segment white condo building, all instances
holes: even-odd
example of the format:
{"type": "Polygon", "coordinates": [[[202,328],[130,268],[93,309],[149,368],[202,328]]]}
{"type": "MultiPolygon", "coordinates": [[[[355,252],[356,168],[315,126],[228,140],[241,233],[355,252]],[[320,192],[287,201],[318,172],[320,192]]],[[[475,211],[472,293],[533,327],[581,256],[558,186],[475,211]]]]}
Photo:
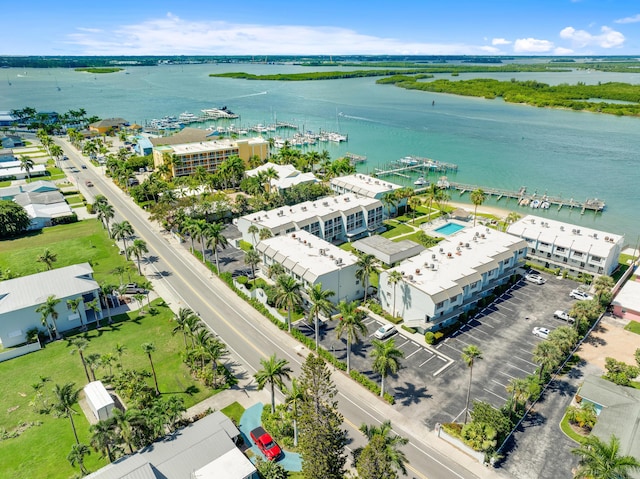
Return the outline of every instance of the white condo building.
{"type": "MultiPolygon", "coordinates": [[[[354,174],[331,179],[330,184],[331,189],[338,194],[353,193],[359,196],[381,200],[385,194],[394,192],[403,188],[402,186],[391,182],[360,173],[354,174]]],[[[407,203],[407,198],[402,198],[397,205],[390,205],[387,207],[391,209],[391,214],[395,214],[399,208],[405,207],[407,203]]]]}
{"type": "Polygon", "coordinates": [[[302,284],[304,289],[321,282],[323,290],[331,290],[336,294],[329,299],[336,305],[342,300],[349,302],[364,297],[364,287],[356,278],[357,264],[358,258],[353,254],[343,250],[305,231],[297,231],[261,241],[256,247],[261,256],[262,262],[262,268],[266,271],[273,263],[280,263],[284,268],[286,273],[302,284]]]}
{"type": "Polygon", "coordinates": [[[319,181],[312,172],[303,173],[298,170],[291,164],[281,165],[269,162],[258,167],[245,172],[246,176],[251,177],[256,176],[261,172],[273,169],[277,174],[279,178],[270,180],[270,186],[272,190],[279,191],[286,190],[296,185],[308,183],[315,183],[319,181]]]}
{"type": "Polygon", "coordinates": [[[252,235],[248,230],[253,224],[260,230],[265,228],[270,231],[272,237],[283,235],[299,230],[307,231],[314,235],[327,241],[341,243],[361,238],[379,230],[382,226],[383,218],[383,205],[379,200],[357,196],[353,194],[345,194],[301,203],[296,205],[282,207],[266,211],[255,212],[238,218],[237,226],[243,237],[244,241],[254,244],[258,241],[258,235],[252,235]]]}
{"type": "Polygon", "coordinates": [[[532,215],[528,215],[508,227],[507,233],[526,240],[528,247],[528,259],[548,268],[560,268],[574,274],[579,272],[592,274],[607,275],[611,274],[617,266],[619,256],[623,248],[624,236],[544,218],[532,215]]]}
{"type": "Polygon", "coordinates": [[[479,299],[490,294],[494,288],[507,282],[516,269],[524,263],[527,246],[525,241],[508,234],[480,226],[466,228],[448,237],[437,245],[424,251],[419,255],[402,262],[399,266],[380,273],[379,288],[379,297],[382,307],[393,314],[395,302],[395,314],[403,317],[406,325],[423,331],[436,330],[456,320],[459,315],[474,308],[479,299]],[[402,272],[402,280],[394,285],[389,282],[389,276],[394,271],[402,272]]]}

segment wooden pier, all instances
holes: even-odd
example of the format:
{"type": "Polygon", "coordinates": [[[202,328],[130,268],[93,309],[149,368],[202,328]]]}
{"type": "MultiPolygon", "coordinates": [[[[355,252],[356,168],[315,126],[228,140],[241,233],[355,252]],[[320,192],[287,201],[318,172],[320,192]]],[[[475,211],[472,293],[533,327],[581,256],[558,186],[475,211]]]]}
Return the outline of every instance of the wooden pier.
{"type": "Polygon", "coordinates": [[[383,168],[374,168],[374,174],[378,177],[394,175],[409,179],[410,177],[407,173],[419,173],[440,172],[457,171],[459,167],[455,164],[445,163],[426,158],[412,156],[408,156],[389,164],[383,168]]]}
{"type": "Polygon", "coordinates": [[[448,182],[450,189],[459,191],[461,196],[468,192],[470,193],[476,190],[481,189],[488,197],[496,197],[496,201],[500,201],[502,198],[513,199],[517,200],[519,205],[524,206],[529,206],[534,200],[538,200],[541,204],[545,202],[559,210],[564,207],[580,209],[582,215],[587,211],[602,212],[605,207],[605,202],[596,198],[579,201],[572,199],[574,198],[567,199],[557,196],[550,196],[546,194],[540,194],[536,191],[532,193],[527,192],[527,188],[523,186],[517,191],[486,187],[452,182],[448,182]]]}
{"type": "Polygon", "coordinates": [[[345,153],[344,157],[349,159],[352,165],[353,164],[363,163],[367,161],[367,156],[354,154],[355,153],[346,152],[348,153],[345,153]]]}

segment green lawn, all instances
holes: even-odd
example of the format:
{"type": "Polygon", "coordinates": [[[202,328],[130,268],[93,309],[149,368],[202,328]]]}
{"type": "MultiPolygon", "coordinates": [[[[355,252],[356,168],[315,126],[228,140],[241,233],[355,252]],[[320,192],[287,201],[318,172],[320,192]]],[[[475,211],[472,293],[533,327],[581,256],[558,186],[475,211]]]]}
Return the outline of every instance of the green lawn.
{"type": "Polygon", "coordinates": [[[119,276],[110,272],[118,266],[125,266],[129,269],[123,276],[123,282],[140,281],[135,264],[131,261],[127,263],[122,255],[118,255],[119,247],[109,238],[100,222],[94,219],[90,219],[71,224],[46,228],[39,232],[34,232],[20,238],[0,241],[0,269],[4,271],[8,268],[16,277],[44,271],[44,265],[36,261],[46,247],[57,256],[57,260],[52,267],[58,268],[84,262],[90,262],[94,270],[94,278],[99,282],[106,280],[115,285],[121,284],[119,276]]]}
{"type": "Polygon", "coordinates": [[[239,424],[243,413],[244,413],[245,409],[242,405],[237,402],[234,402],[222,409],[221,408],[221,412],[225,414],[228,417],[237,425],[239,424]]]}
{"type": "Polygon", "coordinates": [[[83,204],[82,196],[78,195],[67,195],[69,196],[65,196],[65,199],[69,205],[79,204],[83,204]]]}
{"type": "MultiPolygon", "coordinates": [[[[70,354],[70,349],[67,339],[49,344],[42,350],[0,364],[0,381],[3,393],[0,397],[0,429],[13,430],[20,424],[39,421],[41,425],[29,428],[16,438],[0,441],[0,455],[2,459],[2,478],[42,477],[65,479],[75,474],[66,457],[74,441],[69,419],[37,414],[29,404],[33,397],[32,385],[42,376],[51,378],[44,388],[45,393],[50,394],[55,384],[75,383],[77,388],[83,387],[87,382],[79,356],[70,354]]],[[[189,407],[210,396],[213,392],[193,380],[181,359],[183,344],[181,335],[171,335],[173,327],[171,319],[173,314],[168,307],[158,306],[156,302],[157,315],[139,316],[135,313],[120,316],[112,326],[104,326],[101,331],[92,330],[84,334],[90,342],[84,354],[114,352],[117,342],[127,347],[121,361],[125,368],[150,369],[149,362],[141,347],[143,342],[153,341],[157,350],[152,356],[157,374],[161,393],[167,395],[177,394],[184,399],[185,406],[189,407]],[[190,394],[184,392],[194,387],[190,394]]],[[[90,435],[88,422],[76,404],[77,414],[74,418],[81,442],[89,445],[90,435]]],[[[93,452],[86,462],[89,470],[95,470],[107,463],[93,452]]],[[[96,372],[97,380],[102,378],[109,372],[99,368],[96,372]]]]}
{"type": "Polygon", "coordinates": [[[385,224],[388,230],[380,235],[389,239],[415,231],[409,226],[392,221],[385,221],[385,224]]]}
{"type": "Polygon", "coordinates": [[[635,321],[631,321],[625,326],[624,330],[630,331],[637,334],[640,334],[640,322],[635,321]]]}

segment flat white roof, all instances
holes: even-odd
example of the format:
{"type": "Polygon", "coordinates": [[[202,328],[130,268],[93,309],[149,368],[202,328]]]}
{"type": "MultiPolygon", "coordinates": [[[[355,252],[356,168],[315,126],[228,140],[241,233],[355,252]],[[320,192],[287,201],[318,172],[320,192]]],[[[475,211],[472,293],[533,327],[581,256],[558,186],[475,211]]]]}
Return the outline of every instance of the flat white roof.
{"type": "Polygon", "coordinates": [[[330,183],[350,190],[357,194],[373,198],[377,195],[402,188],[402,186],[391,182],[360,173],[355,174],[334,178],[333,178],[330,183]]]}
{"type": "Polygon", "coordinates": [[[366,198],[350,193],[342,195],[322,198],[313,201],[308,201],[291,206],[287,206],[266,211],[263,210],[246,215],[242,218],[254,223],[258,223],[267,228],[272,229],[285,225],[297,223],[299,225],[304,222],[319,217],[327,219],[349,213],[353,211],[361,211],[362,207],[369,208],[373,206],[382,205],[380,201],[372,198],[366,198]]]}
{"type": "Polygon", "coordinates": [[[274,237],[261,241],[256,247],[258,251],[271,257],[311,283],[321,276],[336,270],[356,264],[358,259],[355,255],[342,249],[303,230],[299,230],[291,233],[274,237]]]}
{"type": "Polygon", "coordinates": [[[95,381],[91,382],[84,387],[84,392],[87,400],[93,405],[96,410],[100,410],[104,407],[115,404],[113,400],[104,386],[101,381],[95,381]]]}
{"type": "Polygon", "coordinates": [[[193,474],[194,479],[243,479],[255,473],[256,469],[247,457],[237,448],[233,448],[223,455],[197,470],[193,474]]]}
{"type": "Polygon", "coordinates": [[[507,233],[526,238],[536,239],[540,241],[606,258],[607,258],[612,250],[625,236],[585,227],[532,215],[528,215],[508,227],[507,233]]]}
{"type": "Polygon", "coordinates": [[[209,152],[214,151],[232,149],[238,149],[238,144],[246,143],[251,145],[265,143],[265,140],[261,138],[248,138],[250,139],[238,140],[231,140],[227,139],[203,141],[197,142],[176,144],[172,145],[162,145],[155,148],[160,151],[169,149],[178,155],[209,152]]]}
{"type": "Polygon", "coordinates": [[[638,281],[629,280],[621,289],[612,302],[612,304],[620,306],[625,309],[640,313],[640,282],[638,281]]]}
{"type": "Polygon", "coordinates": [[[447,237],[437,245],[424,251],[419,255],[404,261],[398,266],[387,271],[397,270],[403,272],[406,279],[410,274],[413,278],[408,283],[423,291],[438,301],[441,293],[447,292],[447,294],[441,295],[443,299],[451,296],[450,289],[455,289],[459,293],[463,292],[459,284],[472,283],[481,279],[481,274],[497,267],[499,261],[512,257],[514,251],[526,247],[526,241],[508,234],[482,226],[477,226],[464,229],[447,237]]]}

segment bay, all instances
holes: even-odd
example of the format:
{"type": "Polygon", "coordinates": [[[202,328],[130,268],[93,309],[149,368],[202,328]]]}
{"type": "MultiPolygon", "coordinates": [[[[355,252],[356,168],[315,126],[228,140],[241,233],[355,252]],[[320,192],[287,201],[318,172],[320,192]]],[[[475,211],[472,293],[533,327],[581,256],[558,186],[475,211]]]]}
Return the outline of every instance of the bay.
{"type": "MultiPolygon", "coordinates": [[[[368,156],[368,161],[358,166],[359,171],[370,172],[409,154],[460,165],[458,172],[447,174],[452,181],[512,190],[526,186],[528,191],[582,201],[588,198],[603,198],[607,206],[603,214],[566,209],[534,210],[517,206],[514,200],[488,200],[487,203],[515,210],[522,215],[532,213],[626,235],[627,243],[634,246],[638,240],[640,165],[640,119],[509,104],[501,101],[405,90],[389,85],[376,85],[374,78],[300,82],[250,81],[208,77],[209,73],[239,71],[260,74],[311,71],[316,69],[287,65],[206,64],[135,67],[113,74],[82,73],[67,69],[1,69],[0,78],[0,111],[25,107],[62,112],[85,107],[88,114],[103,117],[119,117],[142,124],[151,119],[188,111],[197,113],[204,108],[226,106],[241,115],[235,125],[268,124],[275,120],[295,123],[305,130],[336,130],[349,136],[348,143],[320,145],[335,158],[347,152],[368,156]]],[[[621,81],[639,84],[640,74],[571,71],[566,73],[519,73],[440,75],[435,77],[456,80],[477,77],[531,79],[554,84],[561,83],[621,81]]],[[[409,179],[388,177],[392,181],[412,186],[417,174],[409,179]]],[[[468,197],[451,191],[452,200],[469,202],[468,197]]]]}

